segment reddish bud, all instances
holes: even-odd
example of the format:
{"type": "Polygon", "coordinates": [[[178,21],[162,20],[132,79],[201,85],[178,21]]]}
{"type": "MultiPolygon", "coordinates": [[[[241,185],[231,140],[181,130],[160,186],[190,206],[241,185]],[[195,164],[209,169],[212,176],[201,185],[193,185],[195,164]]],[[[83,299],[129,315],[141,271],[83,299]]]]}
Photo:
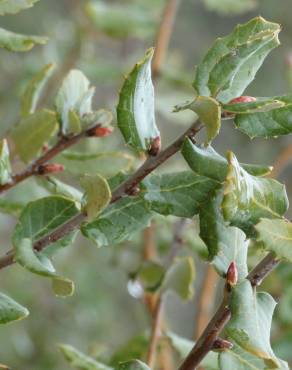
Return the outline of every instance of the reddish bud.
{"type": "Polygon", "coordinates": [[[140,188],[137,186],[133,186],[135,187],[130,188],[127,192],[128,195],[133,196],[137,196],[140,192],[140,188]]]}
{"type": "Polygon", "coordinates": [[[236,285],[238,280],[238,272],[237,267],[235,262],[233,260],[229,266],[227,272],[226,278],[227,284],[229,284],[231,287],[236,285]]]}
{"type": "Polygon", "coordinates": [[[148,154],[152,156],[157,156],[160,151],[161,147],[161,139],[159,135],[152,140],[151,145],[148,151],[148,154]]]}
{"type": "Polygon", "coordinates": [[[38,173],[41,175],[45,175],[51,173],[56,173],[64,171],[64,165],[56,163],[50,163],[48,164],[40,165],[38,168],[38,173]]]}
{"type": "Polygon", "coordinates": [[[247,103],[250,102],[255,102],[256,100],[256,98],[255,97],[247,96],[241,96],[236,98],[235,98],[231,100],[228,104],[247,103]]]}
{"type": "Polygon", "coordinates": [[[228,350],[233,348],[233,344],[230,342],[226,340],[219,338],[218,338],[214,341],[213,345],[212,350],[215,351],[221,352],[222,351],[228,350]]]}
{"type": "Polygon", "coordinates": [[[45,153],[49,148],[48,144],[44,144],[42,148],[42,152],[45,153]]]}
{"type": "Polygon", "coordinates": [[[108,127],[94,127],[94,128],[89,130],[88,132],[88,136],[95,137],[105,137],[109,135],[113,132],[113,129],[108,127]]]}

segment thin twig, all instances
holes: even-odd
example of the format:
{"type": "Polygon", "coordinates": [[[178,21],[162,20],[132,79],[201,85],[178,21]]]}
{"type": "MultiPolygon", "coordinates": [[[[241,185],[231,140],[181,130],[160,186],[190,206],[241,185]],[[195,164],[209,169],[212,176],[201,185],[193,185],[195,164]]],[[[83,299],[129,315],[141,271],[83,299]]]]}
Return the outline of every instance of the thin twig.
{"type": "MultiPolygon", "coordinates": [[[[221,332],[230,319],[231,313],[228,300],[226,300],[226,295],[225,295],[221,304],[217,311],[191,351],[178,370],[194,370],[213,347],[215,341],[219,336],[221,332]]],[[[280,262],[275,257],[274,253],[271,252],[261,261],[255,267],[248,275],[247,278],[253,286],[259,285],[262,281],[274,268],[280,262]]]]}
{"type": "Polygon", "coordinates": [[[47,163],[53,158],[65,150],[74,145],[82,139],[91,136],[91,133],[97,128],[101,126],[98,122],[97,124],[90,128],[84,131],[79,134],[72,136],[65,136],[61,137],[57,143],[53,147],[47,151],[40,157],[21,172],[12,176],[11,180],[5,184],[0,185],[0,194],[14,187],[26,179],[32,176],[40,174],[39,170],[41,166],[47,163]]]}
{"type": "MultiPolygon", "coordinates": [[[[143,179],[173,155],[179,151],[186,137],[193,136],[201,130],[203,126],[200,122],[195,122],[190,128],[171,144],[157,155],[158,156],[152,157],[150,156],[138,170],[124,182],[112,193],[111,204],[114,203],[126,195],[131,195],[133,191],[143,179]]],[[[37,246],[38,250],[42,250],[51,243],[51,239],[53,238],[54,242],[62,238],[70,232],[79,227],[85,220],[85,215],[79,213],[73,218],[64,223],[60,227],[40,241],[37,241],[33,247],[37,246]]],[[[13,251],[9,251],[7,254],[0,258],[0,269],[8,266],[14,263],[14,255],[13,251]]]]}

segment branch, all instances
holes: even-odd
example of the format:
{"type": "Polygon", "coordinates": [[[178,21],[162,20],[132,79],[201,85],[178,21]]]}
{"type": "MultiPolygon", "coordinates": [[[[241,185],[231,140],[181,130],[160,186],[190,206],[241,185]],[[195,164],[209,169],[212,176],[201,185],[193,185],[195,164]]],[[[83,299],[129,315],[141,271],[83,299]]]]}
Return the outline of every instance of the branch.
{"type": "MultiPolygon", "coordinates": [[[[157,155],[158,156],[152,157],[150,156],[137,171],[118,187],[112,194],[111,204],[116,202],[124,196],[131,195],[133,191],[144,178],[168,159],[179,151],[186,137],[190,137],[192,138],[202,129],[203,125],[197,121],[190,128],[171,144],[157,155]]],[[[73,218],[62,225],[44,238],[38,241],[33,246],[39,251],[43,249],[54,241],[54,242],[62,238],[70,232],[77,228],[85,221],[86,217],[84,214],[80,213],[73,218]]],[[[0,258],[0,269],[8,266],[14,264],[14,252],[10,250],[7,254],[0,258]]],[[[43,164],[43,157],[44,157],[48,160],[52,158],[47,155],[53,150],[53,148],[33,164],[43,164]]],[[[91,131],[85,135],[86,136],[91,136],[91,131]]],[[[31,175],[22,178],[18,183],[31,175]]],[[[80,134],[74,138],[78,137],[84,134],[80,134]]],[[[71,145],[67,145],[66,148],[70,146],[71,145]]]]}
{"type": "MultiPolygon", "coordinates": [[[[179,368],[179,370],[194,370],[213,347],[221,332],[230,319],[231,317],[231,312],[229,306],[228,297],[225,293],[222,303],[208,325],[187,357],[179,368]]],[[[275,257],[274,253],[272,252],[267,254],[267,256],[257,264],[253,270],[248,274],[247,279],[251,282],[252,286],[256,286],[260,284],[264,278],[268,275],[279,262],[275,257]]]]}
{"type": "Polygon", "coordinates": [[[73,136],[65,136],[61,137],[57,143],[50,149],[21,172],[12,176],[11,180],[7,183],[0,186],[0,194],[14,187],[26,179],[32,176],[41,174],[40,170],[42,166],[48,162],[53,158],[63,151],[74,145],[82,139],[86,137],[95,136],[94,133],[97,128],[101,126],[98,122],[92,127],[84,131],[77,135],[73,136]]]}

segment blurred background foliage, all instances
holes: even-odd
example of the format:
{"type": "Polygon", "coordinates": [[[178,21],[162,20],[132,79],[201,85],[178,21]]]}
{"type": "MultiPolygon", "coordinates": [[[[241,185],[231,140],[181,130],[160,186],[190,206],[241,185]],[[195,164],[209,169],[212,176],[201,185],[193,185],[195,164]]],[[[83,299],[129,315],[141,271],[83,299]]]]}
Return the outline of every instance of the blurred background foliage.
{"type": "MultiPolygon", "coordinates": [[[[131,282],[130,277],[143,260],[143,234],[132,241],[114,248],[98,249],[80,237],[73,246],[64,250],[58,256],[55,266],[76,282],[76,294],[68,299],[55,298],[47,282],[15,265],[1,272],[1,289],[29,308],[31,314],[26,320],[0,328],[0,362],[8,364],[15,370],[49,369],[60,370],[68,366],[56,348],[56,343],[69,343],[94,357],[120,359],[127,356],[128,351],[136,357],[143,356],[150,319],[146,308],[141,299],[141,285],[131,282]],[[133,345],[131,339],[137,335],[140,339],[133,345]],[[124,349],[122,357],[119,349],[122,345],[124,349]]],[[[20,54],[0,50],[0,100],[1,136],[5,135],[19,119],[20,96],[30,78],[47,63],[54,62],[58,67],[42,97],[42,103],[51,106],[61,81],[70,68],[80,68],[97,88],[94,100],[95,107],[114,111],[123,77],[141,57],[149,46],[153,47],[166,0],[122,0],[112,1],[62,0],[41,0],[32,8],[15,15],[1,17],[3,27],[19,33],[46,35],[50,39],[46,46],[37,46],[30,53],[20,54]]],[[[164,146],[194,120],[192,113],[171,114],[172,106],[194,96],[191,86],[195,66],[201,59],[215,38],[228,33],[235,25],[259,14],[268,19],[281,24],[283,29],[280,35],[282,46],[274,51],[264,64],[254,82],[248,89],[247,95],[264,96],[280,95],[292,89],[292,38],[291,1],[257,0],[180,0],[179,6],[166,58],[156,83],[156,100],[157,118],[164,146]]],[[[270,140],[258,139],[252,141],[232,127],[232,122],[224,121],[222,132],[215,140],[215,148],[224,155],[227,148],[235,152],[242,162],[271,164],[277,162],[277,177],[286,184],[289,194],[292,194],[291,137],[270,140]]],[[[91,169],[110,176],[118,169],[129,169],[139,161],[124,146],[118,131],[101,143],[89,138],[73,149],[84,156],[71,162],[63,155],[58,160],[66,164],[73,176],[91,169]],[[107,158],[107,153],[118,149],[117,160],[107,158]]],[[[166,312],[166,320],[170,329],[181,336],[193,339],[199,310],[200,293],[207,266],[197,257],[206,255],[204,246],[197,236],[196,219],[187,229],[185,241],[196,261],[197,277],[193,302],[183,303],[174,296],[169,296],[166,312]]],[[[292,267],[284,264],[268,278],[263,287],[280,300],[274,322],[272,339],[276,354],[292,363],[292,267]]],[[[160,256],[164,254],[172,240],[173,218],[162,219],[158,216],[154,223],[155,239],[160,256]]],[[[29,180],[7,194],[18,205],[47,194],[34,180],[29,180]]],[[[15,223],[14,217],[0,215],[1,253],[9,249],[9,239],[15,223]]],[[[185,169],[179,154],[164,166],[161,170],[185,169]]],[[[216,282],[212,281],[210,294],[205,311],[212,312],[216,298],[213,287],[216,282]]],[[[251,266],[259,258],[261,251],[255,250],[250,259],[251,266]]],[[[0,199],[0,206],[5,208],[5,197],[0,199]]]]}

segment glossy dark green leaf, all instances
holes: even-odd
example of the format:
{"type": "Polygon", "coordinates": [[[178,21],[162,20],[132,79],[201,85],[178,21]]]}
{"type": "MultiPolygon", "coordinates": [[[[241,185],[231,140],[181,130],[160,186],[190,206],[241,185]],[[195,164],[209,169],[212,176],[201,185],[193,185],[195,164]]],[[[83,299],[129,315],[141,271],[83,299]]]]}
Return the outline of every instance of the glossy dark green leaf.
{"type": "Polygon", "coordinates": [[[22,10],[28,9],[29,8],[33,6],[38,0],[2,0],[0,3],[0,15],[9,14],[15,14],[22,10]]]}
{"type": "Polygon", "coordinates": [[[23,319],[29,315],[29,311],[18,303],[8,296],[2,293],[0,293],[0,324],[5,324],[10,322],[19,320],[23,319]]]}
{"type": "Polygon", "coordinates": [[[9,151],[8,144],[6,139],[4,139],[0,141],[0,184],[2,185],[8,182],[11,178],[11,171],[10,156],[9,151]]]}
{"type": "Polygon", "coordinates": [[[138,232],[148,226],[153,214],[149,209],[148,204],[141,197],[127,197],[129,198],[124,198],[107,207],[96,220],[82,226],[81,230],[83,234],[99,246],[104,246],[117,244],[130,239],[138,232]]]}
{"type": "Polygon", "coordinates": [[[152,141],[160,135],[155,122],[154,101],[154,90],[151,78],[151,61],[154,53],[154,49],[149,49],[141,62],[137,63],[128,76],[127,76],[120,92],[119,101],[117,108],[117,120],[118,126],[127,144],[138,150],[147,150],[150,148],[152,141]]]}
{"type": "Polygon", "coordinates": [[[45,85],[52,74],[55,68],[55,64],[51,63],[43,67],[29,82],[22,96],[21,101],[21,113],[22,117],[26,117],[35,111],[39,98],[42,92],[45,85]]]}
{"type": "Polygon", "coordinates": [[[242,25],[238,25],[228,36],[217,39],[197,68],[195,80],[193,85],[198,95],[217,97],[219,101],[228,102],[232,99],[241,95],[254,78],[256,73],[271,50],[279,45],[278,34],[281,28],[278,24],[269,22],[261,17],[257,17],[242,25]]]}
{"type": "Polygon", "coordinates": [[[257,237],[257,241],[260,242],[264,249],[275,252],[277,257],[284,258],[292,262],[292,223],[284,219],[280,220],[261,219],[259,223],[255,226],[257,237]]]}
{"type": "Polygon", "coordinates": [[[12,132],[11,135],[13,141],[15,145],[15,151],[24,162],[28,162],[38,156],[42,149],[44,144],[48,142],[53,135],[57,132],[58,126],[56,115],[54,112],[47,110],[42,110],[34,113],[22,119],[12,132]]]}
{"type": "Polygon", "coordinates": [[[61,352],[64,356],[65,358],[72,367],[79,370],[114,370],[113,368],[105,365],[86,355],[73,347],[73,346],[65,344],[60,344],[58,346],[61,352]]]}
{"type": "Polygon", "coordinates": [[[252,226],[258,222],[260,218],[281,218],[288,208],[288,201],[285,186],[275,180],[256,177],[249,174],[241,167],[233,153],[229,152],[228,155],[229,167],[225,185],[222,207],[224,218],[250,234],[252,226]]]}
{"type": "Polygon", "coordinates": [[[0,28],[0,48],[4,48],[10,51],[21,52],[29,51],[33,47],[37,44],[44,44],[49,40],[45,37],[37,36],[24,35],[16,33],[0,28]]]}
{"type": "Polygon", "coordinates": [[[236,342],[241,348],[259,358],[264,360],[267,369],[271,369],[280,368],[281,364],[281,360],[277,359],[270,345],[270,334],[272,317],[276,303],[272,297],[268,294],[263,292],[255,293],[249,281],[245,280],[234,287],[231,294],[230,306],[231,312],[231,319],[226,328],[226,332],[229,338],[236,342]]]}
{"type": "Polygon", "coordinates": [[[192,217],[199,212],[199,207],[205,203],[208,198],[210,193],[218,186],[218,183],[206,177],[198,175],[189,170],[181,172],[149,176],[144,180],[145,190],[143,188],[144,197],[150,204],[151,209],[163,215],[172,215],[180,217],[192,217]]]}

